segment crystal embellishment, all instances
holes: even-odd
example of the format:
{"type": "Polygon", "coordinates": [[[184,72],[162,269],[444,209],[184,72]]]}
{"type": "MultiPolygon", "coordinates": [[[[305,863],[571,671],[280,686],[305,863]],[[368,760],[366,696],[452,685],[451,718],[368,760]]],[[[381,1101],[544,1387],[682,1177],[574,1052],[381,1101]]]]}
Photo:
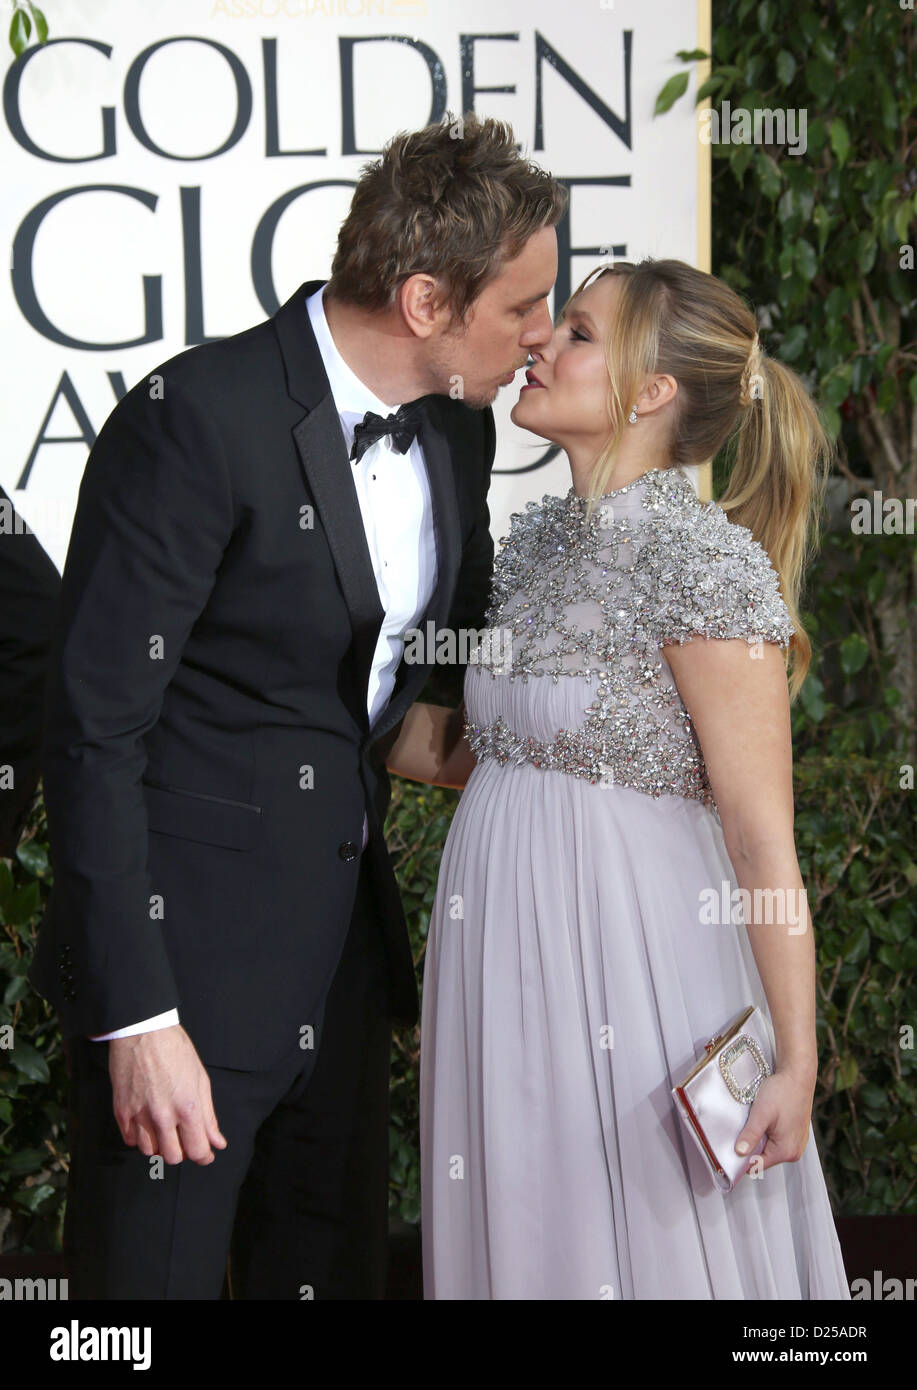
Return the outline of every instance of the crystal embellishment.
{"type": "Polygon", "coordinates": [[[587,521],[585,501],[570,488],[565,497],[547,495],[511,516],[510,536],[502,538],[492,577],[484,640],[497,641],[510,658],[498,668],[483,662],[468,664],[465,706],[476,708],[474,681],[582,678],[585,696],[582,716],[576,727],[557,729],[553,737],[537,739],[511,727],[497,708],[483,724],[466,717],[464,732],[478,759],[488,758],[567,773],[598,784],[627,786],[653,796],[671,795],[698,800],[718,815],[695,730],[663,655],[665,645],[701,637],[773,642],[785,649],[794,630],[770,557],[748,529],[731,522],[717,503],[700,501],[689,478],[678,468],[655,468],[600,499],[587,521]]]}
{"type": "Polygon", "coordinates": [[[720,1072],[732,1096],[743,1105],[750,1105],[754,1100],[763,1081],[770,1073],[770,1068],[757,1041],[749,1034],[740,1034],[732,1043],[721,1052],[718,1059],[720,1072]],[[756,1063],[757,1073],[745,1086],[740,1086],[732,1072],[732,1066],[745,1051],[750,1053],[756,1063]]]}

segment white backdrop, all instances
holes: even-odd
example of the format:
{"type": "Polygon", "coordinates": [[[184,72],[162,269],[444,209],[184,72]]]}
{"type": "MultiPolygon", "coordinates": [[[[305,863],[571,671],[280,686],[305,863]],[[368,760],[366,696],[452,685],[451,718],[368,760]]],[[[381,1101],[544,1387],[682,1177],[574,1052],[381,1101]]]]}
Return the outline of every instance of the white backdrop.
{"type": "MultiPolygon", "coordinates": [[[[222,337],[262,321],[304,280],[328,275],[337,233],[360,169],[393,133],[465,108],[511,121],[525,153],[571,185],[571,209],[562,227],[558,300],[602,259],[671,255],[699,264],[698,164],[706,152],[696,135],[693,85],[670,113],[653,119],[654,98],[666,79],[684,66],[674,54],[698,47],[698,12],[694,0],[373,0],[46,0],[52,44],[9,66],[4,90],[2,214],[10,250],[10,275],[2,287],[3,448],[0,481],[57,565],[63,566],[81,473],[90,444],[121,394],[165,359],[206,337],[222,337]]],[[[499,447],[490,499],[495,539],[506,533],[509,515],[526,501],[570,486],[564,455],[545,462],[548,446],[514,427],[508,417],[519,386],[503,389],[495,405],[499,447]]]]}

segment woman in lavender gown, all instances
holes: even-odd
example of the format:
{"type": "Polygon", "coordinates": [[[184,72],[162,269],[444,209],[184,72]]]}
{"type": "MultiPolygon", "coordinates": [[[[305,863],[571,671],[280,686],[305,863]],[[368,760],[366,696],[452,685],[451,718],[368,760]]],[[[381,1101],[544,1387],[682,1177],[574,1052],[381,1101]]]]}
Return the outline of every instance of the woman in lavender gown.
{"type": "Polygon", "coordinates": [[[572,295],[513,410],[514,422],[564,449],[571,469],[571,489],[517,513],[497,559],[484,639],[466,675],[462,739],[444,710],[415,705],[388,763],[411,777],[465,787],[445,845],[424,963],[420,1080],[424,1294],[429,1299],[848,1299],[850,1295],[810,1119],[817,1072],[813,932],[794,846],[790,711],[811,657],[796,602],[815,534],[830,447],[801,381],[760,349],[754,316],[726,285],[675,260],[603,268],[572,295]],[[762,1009],[775,1069],[761,1084],[740,1140],[764,1151],[730,1193],[721,1193],[675,1111],[670,1091],[721,1026],[752,1002],[762,1009]],[[719,504],[701,502],[684,468],[711,457],[734,441],[731,481],[719,504]],[[734,906],[737,887],[783,906],[763,917],[734,906]]]}

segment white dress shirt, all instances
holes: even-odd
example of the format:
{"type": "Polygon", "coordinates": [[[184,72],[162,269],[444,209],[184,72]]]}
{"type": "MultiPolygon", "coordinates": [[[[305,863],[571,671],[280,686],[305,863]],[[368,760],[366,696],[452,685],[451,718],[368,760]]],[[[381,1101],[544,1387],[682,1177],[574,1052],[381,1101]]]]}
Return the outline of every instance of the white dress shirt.
{"type": "MultiPolygon", "coordinates": [[[[389,702],[404,647],[403,633],[422,617],[436,585],[437,569],[431,497],[426,465],[417,437],[404,455],[393,449],[390,435],[369,446],[358,463],[349,462],[384,615],[371,666],[367,690],[367,710],[371,729],[389,702]]],[[[323,311],[324,285],[304,302],[340,419],[348,456],[352,446],[355,428],[368,410],[385,417],[399,408],[381,401],[351,370],[336,347],[323,311]]],[[[99,1041],[125,1037],[178,1024],[178,1009],[173,1010],[91,1039],[99,1041]]],[[[368,842],[368,820],[364,810],[363,850],[368,842]]]]}

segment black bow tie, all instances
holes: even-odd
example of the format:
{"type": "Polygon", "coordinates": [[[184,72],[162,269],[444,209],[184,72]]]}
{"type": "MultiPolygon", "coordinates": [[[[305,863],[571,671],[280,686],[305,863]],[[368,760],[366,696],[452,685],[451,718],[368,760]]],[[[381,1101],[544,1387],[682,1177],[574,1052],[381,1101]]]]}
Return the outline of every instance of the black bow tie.
{"type": "Polygon", "coordinates": [[[353,443],[350,455],[351,461],[358,462],[365,451],[383,437],[391,434],[393,446],[399,453],[406,453],[416,435],[419,423],[419,408],[415,402],[400,407],[395,413],[384,418],[371,411],[366,412],[363,421],[355,426],[353,443]]]}

